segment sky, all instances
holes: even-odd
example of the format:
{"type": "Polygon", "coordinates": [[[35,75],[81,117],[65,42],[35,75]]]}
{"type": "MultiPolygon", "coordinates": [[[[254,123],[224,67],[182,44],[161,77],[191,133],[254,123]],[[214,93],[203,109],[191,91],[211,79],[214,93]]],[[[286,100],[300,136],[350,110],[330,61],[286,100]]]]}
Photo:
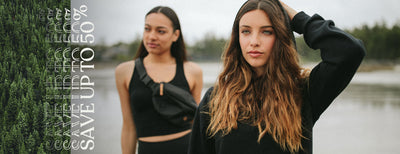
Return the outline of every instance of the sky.
{"type": "MultiPolygon", "coordinates": [[[[176,12],[181,23],[182,30],[185,41],[190,44],[200,39],[206,34],[211,33],[218,37],[228,38],[230,34],[234,18],[241,5],[246,1],[244,0],[139,0],[72,0],[72,7],[79,9],[79,4],[84,4],[89,8],[86,12],[88,17],[87,20],[93,22],[95,26],[94,35],[96,44],[102,44],[111,45],[120,42],[124,42],[128,43],[134,40],[137,36],[141,36],[144,28],[144,24],[145,14],[154,7],[161,5],[170,7],[176,12]]],[[[400,24],[400,0],[281,0],[293,8],[298,11],[303,11],[310,15],[317,13],[326,19],[333,20],[336,26],[343,29],[351,29],[355,27],[359,27],[364,24],[373,25],[384,20],[389,27],[396,23],[400,24]]]]}

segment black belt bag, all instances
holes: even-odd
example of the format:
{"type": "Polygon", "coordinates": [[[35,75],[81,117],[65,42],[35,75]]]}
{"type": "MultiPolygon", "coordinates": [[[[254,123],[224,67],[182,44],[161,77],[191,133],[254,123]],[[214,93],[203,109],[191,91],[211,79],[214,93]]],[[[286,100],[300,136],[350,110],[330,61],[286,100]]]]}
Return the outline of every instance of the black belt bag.
{"type": "Polygon", "coordinates": [[[193,120],[194,116],[197,106],[195,101],[193,97],[189,92],[169,83],[162,82],[160,83],[155,83],[148,75],[145,69],[143,64],[142,59],[139,58],[135,60],[135,66],[137,70],[141,80],[147,86],[151,89],[153,93],[152,97],[154,107],[157,112],[170,122],[174,124],[179,126],[183,126],[189,123],[193,120]]]}

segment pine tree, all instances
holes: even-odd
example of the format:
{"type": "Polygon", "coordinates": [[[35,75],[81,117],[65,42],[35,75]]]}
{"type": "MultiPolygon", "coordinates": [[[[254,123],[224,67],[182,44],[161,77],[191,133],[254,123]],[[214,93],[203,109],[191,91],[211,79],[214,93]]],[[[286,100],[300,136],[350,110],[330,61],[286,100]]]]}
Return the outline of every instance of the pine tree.
{"type": "Polygon", "coordinates": [[[25,143],[23,142],[21,142],[19,148],[18,147],[19,154],[27,154],[28,152],[26,149],[25,143]]]}
{"type": "Polygon", "coordinates": [[[12,82],[10,86],[10,89],[8,103],[6,107],[5,108],[8,113],[7,118],[6,116],[8,122],[6,123],[8,127],[9,126],[11,125],[15,122],[18,111],[18,105],[17,92],[18,94],[17,84],[16,82],[12,82]]]}
{"type": "MultiPolygon", "coordinates": [[[[0,147],[0,154],[4,154],[5,152],[5,135],[7,134],[0,133],[0,144],[1,142],[0,147]]],[[[3,124],[3,127],[1,131],[1,132],[5,132],[5,128],[3,124]]]]}
{"type": "Polygon", "coordinates": [[[27,144],[27,145],[26,149],[28,153],[34,153],[35,147],[35,140],[34,135],[31,134],[33,133],[31,133],[28,138],[26,142],[27,144]]]}
{"type": "Polygon", "coordinates": [[[19,148],[16,146],[18,145],[17,138],[17,134],[16,136],[17,131],[14,126],[13,128],[12,126],[12,129],[10,131],[5,133],[5,140],[4,138],[5,142],[5,153],[13,153],[17,152],[14,150],[19,148]]]}
{"type": "Polygon", "coordinates": [[[47,154],[45,152],[43,143],[41,143],[38,149],[37,154],[47,154]]]}
{"type": "Polygon", "coordinates": [[[18,114],[17,119],[17,128],[21,130],[22,130],[20,135],[23,137],[21,138],[23,138],[27,137],[28,133],[28,131],[25,131],[28,129],[28,125],[26,117],[24,112],[20,111],[18,114]]]}

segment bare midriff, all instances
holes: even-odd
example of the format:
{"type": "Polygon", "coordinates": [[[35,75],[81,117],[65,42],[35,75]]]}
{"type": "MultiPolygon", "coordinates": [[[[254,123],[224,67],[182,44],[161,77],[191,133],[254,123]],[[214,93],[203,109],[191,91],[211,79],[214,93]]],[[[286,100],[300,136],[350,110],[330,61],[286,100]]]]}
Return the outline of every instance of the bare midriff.
{"type": "Polygon", "coordinates": [[[182,137],[191,132],[191,129],[188,130],[172,134],[158,136],[142,137],[138,138],[138,140],[145,142],[160,142],[167,141],[175,139],[182,137]]]}

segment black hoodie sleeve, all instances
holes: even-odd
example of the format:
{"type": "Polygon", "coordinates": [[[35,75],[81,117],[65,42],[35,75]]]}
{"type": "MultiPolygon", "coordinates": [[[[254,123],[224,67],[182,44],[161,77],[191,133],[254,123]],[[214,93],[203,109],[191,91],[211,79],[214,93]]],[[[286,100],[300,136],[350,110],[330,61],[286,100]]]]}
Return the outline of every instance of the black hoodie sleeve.
{"type": "Polygon", "coordinates": [[[351,80],[365,55],[365,49],[362,42],[345,32],[337,28],[331,20],[325,20],[320,16],[316,14],[311,17],[303,12],[300,12],[292,19],[291,24],[293,30],[300,34],[304,34],[305,41],[310,48],[315,49],[320,49],[322,62],[313,68],[309,76],[308,97],[311,104],[312,115],[314,124],[335,98],[341,93],[351,80]]]}
{"type": "Polygon", "coordinates": [[[208,136],[207,133],[207,128],[210,122],[210,117],[208,113],[208,104],[211,98],[210,99],[210,95],[211,93],[213,88],[210,88],[205,94],[196,112],[192,130],[189,146],[188,154],[214,154],[215,152],[215,145],[214,139],[208,136]]]}

